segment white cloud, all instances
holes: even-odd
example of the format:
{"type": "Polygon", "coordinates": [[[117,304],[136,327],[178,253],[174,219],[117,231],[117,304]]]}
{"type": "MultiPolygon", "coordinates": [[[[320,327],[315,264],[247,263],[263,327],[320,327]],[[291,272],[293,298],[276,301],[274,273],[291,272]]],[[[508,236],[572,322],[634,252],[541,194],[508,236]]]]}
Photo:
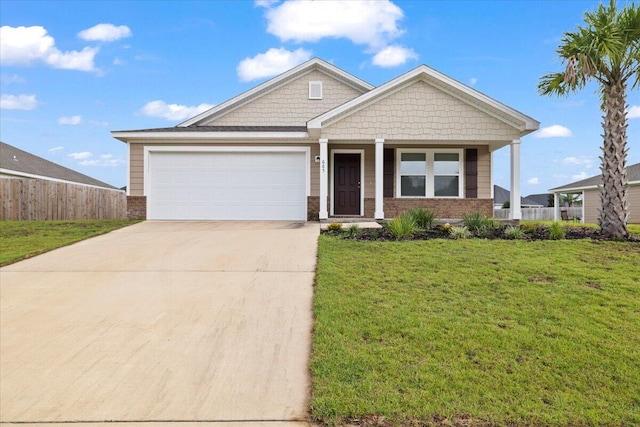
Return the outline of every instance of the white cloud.
{"type": "Polygon", "coordinates": [[[105,121],[103,121],[89,120],[88,123],[95,126],[102,126],[104,127],[109,126],[109,122],[105,121]]]}
{"type": "Polygon", "coordinates": [[[36,109],[38,102],[36,99],[36,95],[30,95],[24,94],[16,95],[2,94],[0,97],[0,109],[30,110],[36,109]]]}
{"type": "Polygon", "coordinates": [[[540,184],[540,181],[538,177],[534,177],[530,179],[526,182],[529,184],[535,185],[540,184]]]}
{"type": "Polygon", "coordinates": [[[59,146],[51,148],[47,151],[50,152],[54,152],[61,151],[65,148],[62,146],[59,146]]]}
{"type": "Polygon", "coordinates": [[[544,138],[567,137],[572,137],[573,135],[570,129],[560,125],[551,125],[553,126],[546,127],[541,129],[533,135],[536,138],[544,138]]]}
{"type": "Polygon", "coordinates": [[[213,107],[213,105],[203,103],[197,106],[189,106],[174,104],[168,104],[161,100],[156,100],[148,103],[140,110],[140,114],[150,117],[158,117],[173,121],[182,120],[195,116],[213,107]]]}
{"type": "Polygon", "coordinates": [[[126,163],[125,159],[119,158],[114,158],[112,154],[104,154],[100,155],[100,159],[90,159],[84,160],[78,163],[79,165],[84,166],[96,166],[111,167],[115,167],[126,163]]]}
{"type": "Polygon", "coordinates": [[[0,61],[1,65],[29,66],[39,61],[55,68],[85,71],[95,71],[94,59],[100,48],[86,47],[80,51],[74,51],[62,52],[56,47],[54,38],[47,34],[47,30],[41,26],[19,27],[1,26],[0,31],[0,61]]]}
{"type": "Polygon", "coordinates": [[[627,118],[629,119],[633,119],[640,118],[640,105],[635,105],[637,106],[630,106],[630,107],[627,111],[627,118]]]}
{"type": "Polygon", "coordinates": [[[307,42],[316,42],[324,38],[346,38],[356,44],[367,45],[377,50],[383,47],[390,41],[402,34],[402,30],[398,27],[398,23],[403,17],[403,11],[389,0],[365,0],[363,1],[286,1],[279,5],[268,9],[266,15],[268,23],[267,32],[276,36],[282,41],[307,42]]]}
{"type": "Polygon", "coordinates": [[[118,26],[111,24],[100,23],[92,27],[84,30],[78,33],[78,37],[84,40],[91,41],[95,41],[110,42],[129,37],[132,35],[130,28],[124,25],[118,26]]]}
{"type": "Polygon", "coordinates": [[[575,181],[579,180],[583,180],[589,178],[589,174],[588,176],[587,173],[583,171],[583,172],[579,173],[581,174],[572,175],[572,179],[575,181]]]}
{"type": "Polygon", "coordinates": [[[82,119],[80,115],[77,115],[73,116],[63,116],[59,118],[58,117],[57,123],[63,125],[77,125],[81,123],[82,119]]]}
{"type": "Polygon", "coordinates": [[[0,74],[0,82],[3,84],[23,83],[27,82],[25,78],[16,74],[10,76],[4,74],[0,74]]]}
{"type": "Polygon", "coordinates": [[[120,59],[121,58],[116,57],[113,61],[113,65],[125,65],[126,63],[127,62],[120,59]]]}
{"type": "Polygon", "coordinates": [[[246,58],[239,63],[237,67],[237,72],[241,81],[245,82],[261,78],[277,75],[294,67],[308,60],[311,56],[312,52],[301,48],[291,52],[284,48],[272,48],[264,53],[258,54],[252,58],[246,58]]]}
{"type": "Polygon", "coordinates": [[[86,151],[84,152],[71,153],[67,156],[70,157],[70,158],[78,160],[87,159],[93,156],[94,155],[90,152],[86,151]]]}
{"type": "Polygon", "coordinates": [[[478,81],[478,79],[474,77],[469,79],[469,84],[470,86],[474,86],[478,81]]]}
{"type": "Polygon", "coordinates": [[[419,59],[417,53],[411,49],[396,45],[392,45],[384,48],[375,55],[372,60],[373,64],[382,67],[391,67],[405,64],[409,60],[419,59]]]}
{"type": "Polygon", "coordinates": [[[577,165],[586,167],[587,169],[592,167],[594,161],[593,157],[587,156],[581,156],[577,157],[573,156],[568,156],[570,157],[566,157],[562,160],[562,164],[567,165],[577,165]]]}

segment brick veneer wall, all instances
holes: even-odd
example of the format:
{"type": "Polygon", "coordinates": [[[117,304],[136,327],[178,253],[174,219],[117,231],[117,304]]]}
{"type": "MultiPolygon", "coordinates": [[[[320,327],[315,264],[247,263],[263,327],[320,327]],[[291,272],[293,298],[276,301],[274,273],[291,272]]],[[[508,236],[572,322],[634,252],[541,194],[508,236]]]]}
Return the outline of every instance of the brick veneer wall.
{"type": "Polygon", "coordinates": [[[474,212],[479,212],[490,217],[493,217],[493,199],[410,199],[384,198],[384,213],[386,218],[395,217],[412,208],[419,207],[435,212],[435,218],[450,219],[460,219],[466,214],[474,212]]]}
{"type": "Polygon", "coordinates": [[[127,196],[127,218],[132,219],[146,219],[146,196],[127,196]]]}
{"type": "Polygon", "coordinates": [[[320,197],[316,196],[307,196],[307,221],[319,221],[319,212],[320,206],[319,201],[320,197]]]}

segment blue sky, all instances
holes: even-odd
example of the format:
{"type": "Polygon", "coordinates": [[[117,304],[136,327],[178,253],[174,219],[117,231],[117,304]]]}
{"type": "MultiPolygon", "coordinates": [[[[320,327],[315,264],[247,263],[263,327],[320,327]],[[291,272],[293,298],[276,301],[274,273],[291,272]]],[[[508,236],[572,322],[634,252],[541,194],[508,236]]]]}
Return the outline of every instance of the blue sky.
{"type": "MultiPolygon", "coordinates": [[[[541,131],[522,139],[522,194],[538,193],[598,173],[601,136],[599,101],[593,86],[567,98],[548,98],[537,95],[536,87],[541,75],[562,69],[554,52],[564,32],[572,30],[582,21],[584,11],[596,9],[597,1],[409,1],[320,4],[262,1],[135,2],[119,1],[0,1],[1,81],[0,140],[119,187],[126,184],[126,145],[110,137],[109,131],[173,126],[207,108],[220,103],[311,57],[320,57],[376,86],[424,63],[542,122],[541,131]]],[[[629,164],[640,163],[640,92],[629,92],[629,164]]],[[[509,148],[495,152],[494,183],[509,188],[509,148]]]]}

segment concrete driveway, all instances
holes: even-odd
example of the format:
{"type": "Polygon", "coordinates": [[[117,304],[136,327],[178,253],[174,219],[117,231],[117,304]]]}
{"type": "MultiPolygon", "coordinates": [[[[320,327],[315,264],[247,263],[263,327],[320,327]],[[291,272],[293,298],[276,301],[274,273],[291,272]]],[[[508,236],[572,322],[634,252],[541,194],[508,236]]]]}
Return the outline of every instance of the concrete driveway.
{"type": "Polygon", "coordinates": [[[308,368],[312,322],[312,289],[319,224],[265,222],[144,222],[27,260],[0,269],[0,422],[56,422],[225,421],[225,427],[242,424],[277,426],[306,425],[287,421],[306,419],[310,387],[308,368]]]}

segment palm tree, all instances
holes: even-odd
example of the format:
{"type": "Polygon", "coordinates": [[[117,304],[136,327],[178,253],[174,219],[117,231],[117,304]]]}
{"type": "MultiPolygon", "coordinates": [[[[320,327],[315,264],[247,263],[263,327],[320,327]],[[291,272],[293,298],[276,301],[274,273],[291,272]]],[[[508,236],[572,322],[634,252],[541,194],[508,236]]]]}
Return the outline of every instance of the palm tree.
{"type": "Polygon", "coordinates": [[[601,204],[599,222],[604,236],[611,238],[623,238],[628,236],[627,224],[628,216],[626,161],[627,154],[626,89],[629,81],[633,90],[640,85],[640,8],[631,3],[620,10],[617,9],[615,0],[611,0],[608,7],[601,4],[595,12],[586,12],[584,16],[585,27],[580,26],[573,32],[566,32],[556,52],[566,67],[564,71],[543,76],[538,86],[539,94],[564,96],[583,88],[591,81],[595,80],[599,86],[599,93],[602,101],[604,138],[601,160],[602,184],[600,191],[601,204]]]}

